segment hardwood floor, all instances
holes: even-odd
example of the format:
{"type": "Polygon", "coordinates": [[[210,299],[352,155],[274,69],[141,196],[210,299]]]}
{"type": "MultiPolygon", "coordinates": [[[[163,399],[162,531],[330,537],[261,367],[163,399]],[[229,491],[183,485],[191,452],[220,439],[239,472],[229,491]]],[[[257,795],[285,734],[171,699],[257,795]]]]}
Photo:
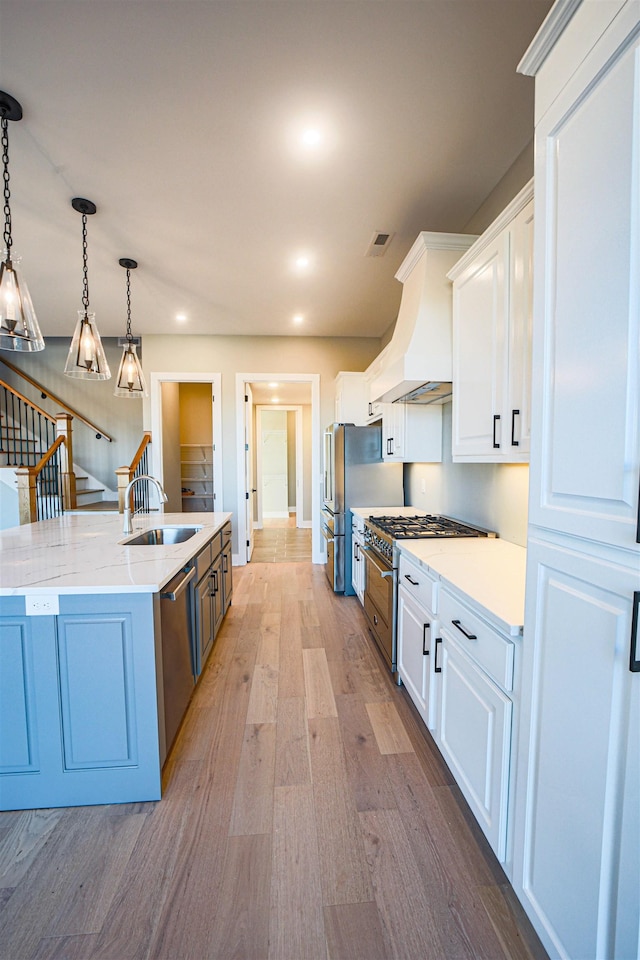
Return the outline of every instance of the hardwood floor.
{"type": "Polygon", "coordinates": [[[295,528],[295,515],[290,515],[290,519],[274,520],[263,520],[263,529],[254,529],[254,546],[251,562],[282,562],[311,561],[311,528],[295,528]]]}
{"type": "Polygon", "coordinates": [[[545,954],[459,792],[403,689],[396,687],[367,636],[361,608],[355,598],[338,597],[329,590],[322,568],[306,563],[253,564],[234,570],[234,599],[165,769],[163,800],[157,803],[18,812],[0,815],[0,959],[5,960],[371,960],[543,960],[545,954]]]}

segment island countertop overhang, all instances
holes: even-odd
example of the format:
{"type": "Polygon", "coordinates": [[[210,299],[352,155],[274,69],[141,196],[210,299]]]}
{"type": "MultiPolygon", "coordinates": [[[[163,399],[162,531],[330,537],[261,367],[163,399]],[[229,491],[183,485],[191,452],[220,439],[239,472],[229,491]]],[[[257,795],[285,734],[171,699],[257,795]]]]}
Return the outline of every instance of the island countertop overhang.
{"type": "Polygon", "coordinates": [[[61,517],[0,531],[0,596],[105,594],[120,593],[157,593],[200,551],[233,516],[229,512],[139,514],[134,521],[134,535],[147,529],[165,526],[198,526],[202,528],[189,539],[179,544],[132,546],[122,542],[129,538],[123,532],[123,520],[120,514],[66,514],[61,517]]]}

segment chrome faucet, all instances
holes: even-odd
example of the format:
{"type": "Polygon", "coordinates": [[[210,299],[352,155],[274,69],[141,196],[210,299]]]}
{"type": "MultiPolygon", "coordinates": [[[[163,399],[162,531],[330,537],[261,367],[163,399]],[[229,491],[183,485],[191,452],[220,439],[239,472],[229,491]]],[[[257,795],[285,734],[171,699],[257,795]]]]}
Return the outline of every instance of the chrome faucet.
{"type": "Polygon", "coordinates": [[[143,480],[150,481],[156,486],[158,493],[160,509],[162,512],[164,503],[168,502],[168,498],[159,480],[151,475],[142,474],[132,479],[127,486],[124,499],[125,504],[124,511],[124,526],[123,531],[125,535],[133,533],[132,519],[136,511],[134,510],[132,515],[130,495],[133,488],[136,483],[143,480]]]}

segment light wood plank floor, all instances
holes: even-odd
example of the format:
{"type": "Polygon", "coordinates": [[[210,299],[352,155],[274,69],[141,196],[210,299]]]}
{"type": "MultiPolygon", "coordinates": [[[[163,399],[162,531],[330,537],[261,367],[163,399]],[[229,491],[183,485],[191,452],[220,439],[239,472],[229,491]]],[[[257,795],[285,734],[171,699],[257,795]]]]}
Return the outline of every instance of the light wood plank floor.
{"type": "Polygon", "coordinates": [[[165,770],[163,800],[157,803],[7,813],[0,815],[0,957],[4,960],[356,960],[541,960],[546,956],[404,690],[395,686],[368,638],[359,602],[330,593],[322,568],[306,563],[251,564],[234,572],[234,599],[165,770]]]}
{"type": "Polygon", "coordinates": [[[311,528],[295,528],[295,515],[291,515],[289,519],[275,520],[264,519],[262,529],[254,529],[254,548],[252,554],[251,562],[295,562],[310,561],[312,555],[311,528]]]}

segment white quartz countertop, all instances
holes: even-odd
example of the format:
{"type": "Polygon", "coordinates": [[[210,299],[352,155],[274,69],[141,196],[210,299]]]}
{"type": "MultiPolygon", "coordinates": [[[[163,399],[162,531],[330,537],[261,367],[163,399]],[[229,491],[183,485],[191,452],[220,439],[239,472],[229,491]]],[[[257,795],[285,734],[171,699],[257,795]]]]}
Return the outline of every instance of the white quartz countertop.
{"type": "Polygon", "coordinates": [[[448,540],[407,540],[399,542],[400,552],[412,560],[418,562],[445,583],[465,594],[482,608],[489,619],[504,631],[513,636],[521,635],[524,618],[526,549],[501,539],[483,538],[461,538],[448,540]]]}
{"type": "Polygon", "coordinates": [[[204,513],[189,513],[140,514],[133,520],[133,536],[146,529],[164,526],[202,526],[201,530],[188,540],[178,544],[151,546],[128,546],[121,541],[129,538],[123,533],[123,517],[118,514],[66,514],[61,517],[24,525],[0,532],[0,596],[157,592],[182,569],[187,561],[198,553],[232,515],[226,512],[204,513]]]}

